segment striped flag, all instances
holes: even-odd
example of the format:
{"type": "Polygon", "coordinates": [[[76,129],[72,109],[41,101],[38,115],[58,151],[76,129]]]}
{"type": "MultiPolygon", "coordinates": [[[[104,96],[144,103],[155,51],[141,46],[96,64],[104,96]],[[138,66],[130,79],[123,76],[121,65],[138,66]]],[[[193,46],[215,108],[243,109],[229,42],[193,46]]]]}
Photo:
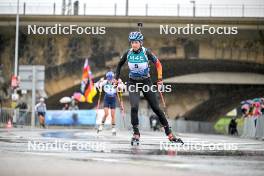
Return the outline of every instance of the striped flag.
{"type": "Polygon", "coordinates": [[[95,87],[93,82],[93,78],[90,66],[89,65],[88,58],[86,58],[83,69],[82,77],[81,88],[81,93],[74,93],[73,97],[80,102],[84,102],[93,103],[93,99],[96,94],[97,94],[97,91],[95,87]]]}

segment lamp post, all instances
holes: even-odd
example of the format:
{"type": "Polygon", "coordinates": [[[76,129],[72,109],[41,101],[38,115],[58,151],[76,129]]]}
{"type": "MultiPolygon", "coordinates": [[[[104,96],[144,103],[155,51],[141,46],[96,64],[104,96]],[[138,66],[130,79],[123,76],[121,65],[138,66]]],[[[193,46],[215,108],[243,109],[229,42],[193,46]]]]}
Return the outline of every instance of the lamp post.
{"type": "Polygon", "coordinates": [[[195,17],[195,9],[196,11],[195,6],[195,1],[193,0],[189,2],[193,4],[193,17],[195,17]]]}
{"type": "Polygon", "coordinates": [[[18,44],[19,40],[18,42],[19,38],[19,0],[17,0],[17,7],[16,22],[16,31],[15,46],[15,59],[14,72],[14,76],[16,76],[17,78],[18,74],[18,44]]]}

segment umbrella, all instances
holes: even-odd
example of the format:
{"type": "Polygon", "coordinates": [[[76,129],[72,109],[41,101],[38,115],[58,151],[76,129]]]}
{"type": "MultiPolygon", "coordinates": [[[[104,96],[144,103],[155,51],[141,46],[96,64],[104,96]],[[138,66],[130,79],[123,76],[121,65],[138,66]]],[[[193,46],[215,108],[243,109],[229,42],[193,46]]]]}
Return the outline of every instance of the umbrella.
{"type": "Polygon", "coordinates": [[[60,99],[60,103],[69,103],[73,100],[69,97],[64,97],[60,99]]]}
{"type": "Polygon", "coordinates": [[[256,102],[260,102],[262,100],[259,98],[254,98],[253,101],[256,102]]]}

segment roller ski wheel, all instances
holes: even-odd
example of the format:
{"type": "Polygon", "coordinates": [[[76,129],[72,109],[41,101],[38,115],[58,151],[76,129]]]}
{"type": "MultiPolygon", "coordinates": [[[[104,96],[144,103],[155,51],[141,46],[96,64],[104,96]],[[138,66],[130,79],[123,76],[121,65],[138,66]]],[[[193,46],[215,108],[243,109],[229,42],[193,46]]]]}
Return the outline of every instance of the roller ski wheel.
{"type": "Polygon", "coordinates": [[[140,140],[140,135],[138,134],[134,134],[131,140],[131,146],[139,146],[140,143],[139,138],[140,140]]]}
{"type": "Polygon", "coordinates": [[[171,132],[168,136],[169,141],[173,143],[181,143],[183,146],[184,143],[181,138],[176,138],[171,132]]]}

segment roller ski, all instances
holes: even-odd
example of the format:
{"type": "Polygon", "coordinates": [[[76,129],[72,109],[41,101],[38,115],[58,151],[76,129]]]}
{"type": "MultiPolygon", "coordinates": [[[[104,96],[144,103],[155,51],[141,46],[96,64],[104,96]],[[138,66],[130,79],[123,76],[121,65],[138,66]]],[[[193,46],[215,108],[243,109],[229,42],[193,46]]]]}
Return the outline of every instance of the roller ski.
{"type": "Polygon", "coordinates": [[[133,134],[133,136],[131,140],[131,146],[139,146],[140,142],[139,138],[140,140],[140,134],[133,134]]]}
{"type": "Polygon", "coordinates": [[[183,146],[184,143],[181,138],[176,138],[171,132],[168,136],[169,141],[173,143],[181,143],[183,146]]]}
{"type": "Polygon", "coordinates": [[[112,128],[112,135],[115,136],[116,136],[116,129],[114,128],[112,128]]]}
{"type": "Polygon", "coordinates": [[[99,126],[97,130],[97,134],[100,134],[98,133],[102,132],[103,128],[103,125],[99,125],[99,126]]]}

